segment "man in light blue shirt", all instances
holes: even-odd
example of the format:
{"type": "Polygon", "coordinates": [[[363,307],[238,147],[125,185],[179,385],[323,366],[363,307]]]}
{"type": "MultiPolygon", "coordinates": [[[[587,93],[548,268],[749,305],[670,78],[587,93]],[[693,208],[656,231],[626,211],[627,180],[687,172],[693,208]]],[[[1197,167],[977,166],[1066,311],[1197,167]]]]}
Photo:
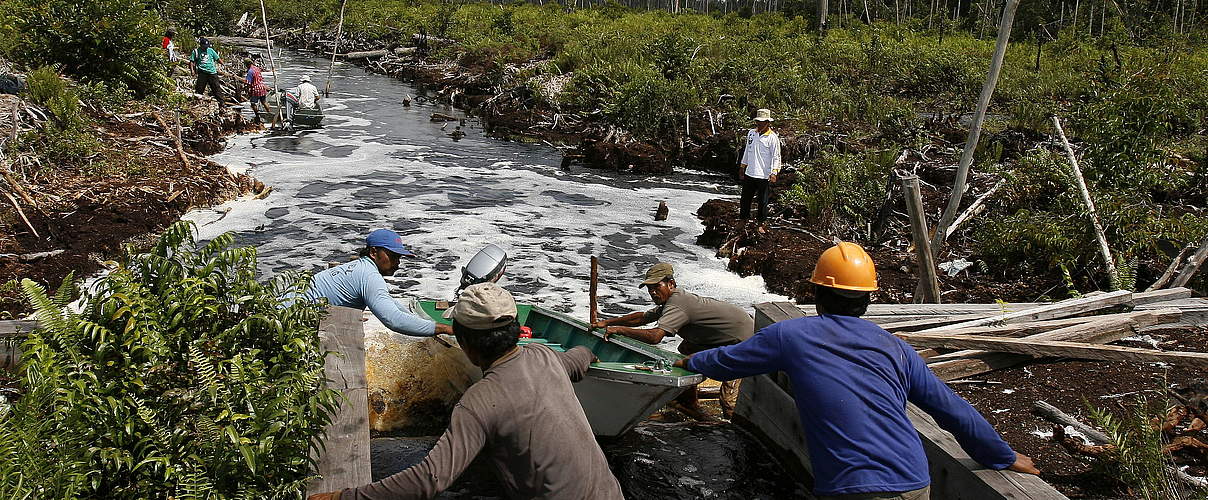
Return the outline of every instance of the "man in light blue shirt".
{"type": "Polygon", "coordinates": [[[398,269],[401,256],[415,256],[404,247],[398,234],[386,229],[377,229],[366,238],[366,246],[361,252],[359,259],[324,271],[314,276],[311,287],[305,296],[308,300],[316,301],[325,297],[330,305],[363,309],[368,307],[379,320],[390,330],[406,335],[428,337],[440,334],[452,334],[450,326],[423,319],[405,310],[390,296],[383,276],[393,275],[398,269]]]}

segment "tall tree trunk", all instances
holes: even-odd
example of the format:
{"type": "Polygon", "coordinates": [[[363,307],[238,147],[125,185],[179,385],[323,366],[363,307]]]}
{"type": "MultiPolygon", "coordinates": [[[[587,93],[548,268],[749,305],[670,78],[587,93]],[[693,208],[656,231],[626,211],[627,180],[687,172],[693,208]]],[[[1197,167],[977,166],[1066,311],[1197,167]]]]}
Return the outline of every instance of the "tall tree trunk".
{"type": "Polygon", "coordinates": [[[988,106],[996,85],[1008,44],[1015,13],[1020,0],[1007,0],[1003,12],[999,27],[996,49],[991,61],[987,77],[979,97],[978,106],[974,115],[968,138],[960,160],[952,192],[947,205],[936,228],[931,244],[932,255],[937,261],[943,247],[948,228],[952,223],[960,207],[961,199],[965,191],[968,174],[979,139],[988,106]]]}

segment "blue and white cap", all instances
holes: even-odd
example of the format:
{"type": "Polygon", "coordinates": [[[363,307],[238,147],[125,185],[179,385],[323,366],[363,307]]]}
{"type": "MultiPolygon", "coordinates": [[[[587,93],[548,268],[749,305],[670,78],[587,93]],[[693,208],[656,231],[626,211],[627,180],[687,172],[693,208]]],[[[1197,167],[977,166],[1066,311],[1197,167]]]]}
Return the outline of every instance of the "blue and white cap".
{"type": "Polygon", "coordinates": [[[401,236],[393,231],[386,229],[377,229],[370,233],[366,240],[366,245],[370,247],[380,247],[388,250],[394,253],[405,256],[414,256],[415,254],[407,249],[402,243],[401,236]]]}

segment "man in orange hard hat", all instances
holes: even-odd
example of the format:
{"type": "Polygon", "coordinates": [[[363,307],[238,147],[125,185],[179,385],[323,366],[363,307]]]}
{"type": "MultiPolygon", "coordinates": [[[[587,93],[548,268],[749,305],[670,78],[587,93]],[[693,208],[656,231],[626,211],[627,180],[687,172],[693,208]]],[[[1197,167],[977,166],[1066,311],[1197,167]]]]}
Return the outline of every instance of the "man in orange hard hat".
{"type": "Polygon", "coordinates": [[[954,434],[964,450],[984,467],[1039,474],[1030,458],[1014,451],[979,413],[938,379],[909,345],[874,324],[859,318],[867,309],[872,291],[878,290],[874,262],[858,244],[842,242],[821,254],[810,280],[815,286],[818,315],[771,324],[740,344],[698,352],[675,364],[721,381],[779,371],[789,374],[815,477],[815,494],[821,499],[928,499],[930,478],[927,458],[917,433],[906,414],[906,403],[913,403],[932,416],[941,427],[954,434]]]}

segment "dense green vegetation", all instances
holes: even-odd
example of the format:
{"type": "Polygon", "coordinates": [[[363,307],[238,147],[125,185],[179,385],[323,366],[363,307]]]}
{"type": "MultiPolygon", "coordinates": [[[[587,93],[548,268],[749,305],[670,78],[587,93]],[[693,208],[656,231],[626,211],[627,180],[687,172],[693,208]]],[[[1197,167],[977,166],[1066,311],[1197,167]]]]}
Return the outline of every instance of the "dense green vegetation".
{"type": "Polygon", "coordinates": [[[82,294],[68,282],[52,297],[28,279],[22,285],[42,327],[23,344],[23,396],[0,414],[0,495],[6,498],[268,498],[299,497],[313,473],[309,452],[338,404],[339,393],[323,388],[323,353],[318,350],[319,307],[304,301],[286,305],[282,296],[304,292],[310,280],[305,275],[285,274],[264,283],[256,279],[256,250],[232,247],[233,236],[223,235],[200,247],[194,244],[192,224],[181,222],[169,228],[149,253],[133,256],[82,294]],[[84,310],[75,314],[66,307],[81,297],[84,310]]]}

